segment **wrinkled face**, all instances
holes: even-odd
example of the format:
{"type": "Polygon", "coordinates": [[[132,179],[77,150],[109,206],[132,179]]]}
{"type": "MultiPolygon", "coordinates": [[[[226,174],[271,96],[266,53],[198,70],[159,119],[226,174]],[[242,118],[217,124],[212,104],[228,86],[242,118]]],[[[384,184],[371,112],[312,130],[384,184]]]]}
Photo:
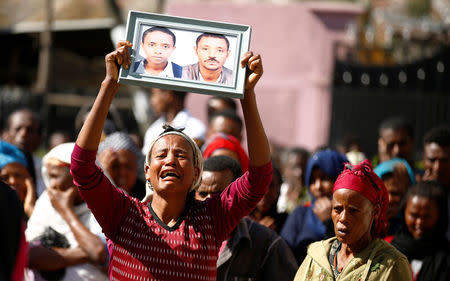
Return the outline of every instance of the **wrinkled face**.
{"type": "Polygon", "coordinates": [[[157,140],[150,152],[151,154],[150,165],[145,167],[146,179],[150,181],[156,193],[160,195],[175,193],[187,194],[192,184],[199,176],[200,170],[194,167],[194,156],[193,151],[189,143],[182,136],[169,134],[157,140]]]}
{"type": "Polygon", "coordinates": [[[150,102],[156,114],[159,116],[168,111],[170,104],[172,100],[172,93],[168,90],[153,88],[152,93],[150,97],[150,102]]]}
{"type": "Polygon", "coordinates": [[[381,131],[379,140],[378,141],[378,148],[380,157],[380,161],[385,161],[396,157],[404,159],[410,161],[413,157],[413,139],[408,136],[407,132],[403,129],[397,130],[389,129],[385,129],[381,131]]]}
{"type": "Polygon", "coordinates": [[[119,150],[115,151],[111,150],[105,150],[100,153],[99,158],[98,158],[101,164],[105,169],[111,177],[115,184],[130,193],[136,181],[137,173],[137,162],[136,155],[132,152],[128,150],[119,150]]]}
{"type": "Polygon", "coordinates": [[[41,135],[39,131],[39,126],[38,121],[34,118],[32,113],[27,111],[20,111],[11,116],[9,123],[9,129],[3,134],[3,138],[7,141],[13,144],[22,150],[26,152],[32,152],[36,150],[40,144],[41,140],[41,135]]]}
{"type": "Polygon", "coordinates": [[[290,153],[287,157],[285,167],[285,171],[284,176],[289,183],[295,185],[299,185],[303,186],[304,184],[304,172],[306,168],[307,161],[306,157],[303,157],[303,155],[296,153],[290,153]]]}
{"type": "Polygon", "coordinates": [[[203,201],[217,193],[221,193],[229,184],[233,182],[233,174],[231,170],[227,169],[222,171],[203,171],[201,184],[197,191],[195,196],[197,200],[203,201]]]}
{"type": "Polygon", "coordinates": [[[358,192],[348,189],[339,189],[333,193],[332,206],[332,218],[334,225],[334,230],[338,240],[349,245],[362,245],[371,240],[371,227],[374,221],[379,216],[379,207],[374,208],[374,207],[370,201],[358,192]]]}
{"type": "Polygon", "coordinates": [[[310,186],[309,186],[311,194],[317,199],[323,197],[331,198],[332,194],[334,181],[328,176],[318,167],[314,167],[311,174],[310,182],[310,186]]]}
{"type": "Polygon", "coordinates": [[[228,57],[229,51],[226,42],[223,38],[210,37],[202,37],[195,48],[195,51],[198,57],[200,67],[213,71],[220,70],[228,57]]]}
{"type": "Polygon", "coordinates": [[[406,226],[414,238],[419,238],[426,234],[430,234],[437,223],[439,218],[439,210],[437,204],[433,201],[428,198],[423,197],[419,196],[413,196],[408,199],[404,214],[406,226]]]}
{"type": "Polygon", "coordinates": [[[154,32],[147,33],[141,46],[146,56],[147,62],[153,64],[160,66],[166,66],[168,59],[171,55],[175,48],[172,36],[166,33],[159,31],[152,31],[154,32]]]}
{"type": "Polygon", "coordinates": [[[258,210],[264,215],[268,213],[277,203],[280,194],[281,180],[275,173],[273,173],[272,178],[268,191],[257,205],[258,210]]]}
{"type": "Polygon", "coordinates": [[[426,171],[430,172],[432,178],[448,188],[450,187],[450,147],[443,147],[435,143],[429,143],[424,145],[424,167],[426,171]]]}
{"type": "Polygon", "coordinates": [[[0,171],[0,179],[12,187],[17,193],[20,200],[23,201],[25,197],[27,192],[26,179],[31,177],[26,167],[19,163],[11,163],[4,166],[0,171]]]}
{"type": "Polygon", "coordinates": [[[216,133],[222,133],[234,136],[235,137],[240,141],[242,137],[241,133],[241,129],[242,129],[239,123],[232,119],[224,117],[225,116],[218,116],[216,117],[210,121],[208,128],[207,135],[207,139],[216,133]]]}

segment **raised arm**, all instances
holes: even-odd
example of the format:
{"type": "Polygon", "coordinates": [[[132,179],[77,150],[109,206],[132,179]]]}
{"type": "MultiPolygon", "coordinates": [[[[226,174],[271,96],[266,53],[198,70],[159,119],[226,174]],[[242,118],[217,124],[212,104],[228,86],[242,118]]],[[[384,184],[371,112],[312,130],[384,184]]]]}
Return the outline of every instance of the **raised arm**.
{"type": "Polygon", "coordinates": [[[128,48],[133,45],[127,41],[120,41],[118,47],[115,51],[110,53],[105,57],[106,71],[106,75],[93,106],[77,138],[76,143],[79,147],[88,150],[97,150],[100,140],[104,124],[112,101],[119,88],[119,84],[117,82],[118,78],[119,66],[123,65],[124,69],[128,69],[131,63],[128,48]]]}
{"type": "Polygon", "coordinates": [[[255,93],[254,88],[264,72],[260,55],[250,51],[245,53],[241,61],[241,65],[248,68],[247,79],[245,87],[245,92],[244,99],[241,100],[241,104],[243,112],[246,130],[250,164],[254,166],[261,166],[268,163],[271,160],[269,144],[260,118],[256,102],[255,93]]]}
{"type": "Polygon", "coordinates": [[[115,188],[109,180],[95,164],[96,155],[105,120],[107,116],[110,105],[119,87],[117,82],[119,69],[120,64],[127,69],[130,65],[130,59],[128,47],[131,47],[131,42],[121,41],[115,51],[110,53],[105,57],[106,71],[106,75],[92,108],[78,136],[71,160],[71,171],[75,184],[79,189],[81,197],[84,199],[100,225],[103,231],[109,238],[113,239],[118,228],[118,225],[123,215],[128,211],[131,201],[124,195],[115,188]]]}
{"type": "Polygon", "coordinates": [[[263,73],[261,56],[248,51],[242,58],[241,63],[242,67],[247,67],[247,75],[245,89],[245,95],[241,103],[244,116],[247,135],[248,148],[250,164],[249,171],[230,185],[225,191],[220,194],[219,204],[215,204],[215,199],[210,201],[211,211],[216,218],[214,222],[218,241],[223,241],[236,226],[243,216],[248,215],[256,206],[267,191],[271,181],[272,171],[270,153],[268,141],[258,112],[254,88],[263,73]]]}

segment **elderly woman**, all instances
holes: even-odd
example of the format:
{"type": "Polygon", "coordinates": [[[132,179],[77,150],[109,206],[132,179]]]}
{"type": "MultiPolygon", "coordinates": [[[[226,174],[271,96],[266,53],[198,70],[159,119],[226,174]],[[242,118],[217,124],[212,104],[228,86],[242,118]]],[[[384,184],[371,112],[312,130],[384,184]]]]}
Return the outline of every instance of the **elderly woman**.
{"type": "Polygon", "coordinates": [[[110,178],[113,184],[124,191],[126,194],[136,198],[142,198],[145,193],[145,184],[137,178],[139,167],[142,167],[143,160],[143,156],[140,151],[136,146],[134,142],[128,134],[121,132],[114,132],[106,137],[99,145],[98,154],[98,160],[105,172],[110,178]]]}
{"type": "Polygon", "coordinates": [[[99,225],[83,200],[73,183],[73,179],[70,173],[70,157],[74,147],[74,143],[64,143],[55,147],[46,154],[43,159],[42,174],[46,188],[37,201],[33,214],[30,218],[25,232],[27,241],[31,242],[32,247],[29,258],[29,268],[35,270],[34,274],[38,281],[40,277],[49,280],[81,280],[85,281],[92,280],[108,280],[106,276],[99,267],[106,264],[107,254],[103,236],[99,225]]]}
{"type": "Polygon", "coordinates": [[[445,235],[447,228],[448,221],[447,214],[447,196],[445,190],[436,182],[425,181],[415,185],[406,193],[406,204],[403,210],[404,216],[404,220],[401,229],[393,238],[392,245],[405,254],[411,264],[411,268],[413,275],[413,280],[422,281],[448,281],[450,277],[450,249],[445,235]]]}
{"type": "Polygon", "coordinates": [[[332,217],[334,225],[334,230],[336,237],[314,243],[309,246],[307,256],[301,265],[294,280],[327,280],[390,280],[394,281],[411,280],[411,273],[406,257],[384,240],[378,239],[385,230],[387,225],[386,216],[386,211],[388,204],[388,193],[382,181],[372,170],[370,162],[366,160],[355,167],[348,165],[335,182],[333,189],[332,210],[332,217]]]}
{"type": "Polygon", "coordinates": [[[241,60],[241,67],[247,67],[249,72],[246,79],[245,96],[241,102],[243,109],[247,131],[250,160],[250,170],[235,181],[223,192],[203,202],[194,200],[195,190],[201,182],[202,166],[203,161],[200,150],[192,139],[179,130],[169,127],[152,142],[149,152],[146,156],[145,173],[147,183],[154,191],[151,202],[142,202],[127,196],[112,185],[110,181],[95,164],[95,158],[103,126],[110,104],[118,89],[118,65],[128,68],[131,64],[129,53],[130,42],[120,42],[118,49],[106,56],[106,76],[92,109],[78,137],[72,156],[71,171],[81,194],[94,214],[108,239],[108,246],[110,254],[109,274],[111,280],[216,280],[216,264],[218,251],[222,243],[245,215],[251,211],[267,190],[272,174],[269,146],[257,109],[254,88],[262,73],[262,64],[260,56],[248,51],[241,60]]]}
{"type": "Polygon", "coordinates": [[[34,209],[36,198],[36,193],[32,178],[28,171],[28,165],[25,156],[18,148],[11,144],[0,140],[0,179],[6,183],[14,189],[23,205],[26,216],[30,217],[34,209]]]}

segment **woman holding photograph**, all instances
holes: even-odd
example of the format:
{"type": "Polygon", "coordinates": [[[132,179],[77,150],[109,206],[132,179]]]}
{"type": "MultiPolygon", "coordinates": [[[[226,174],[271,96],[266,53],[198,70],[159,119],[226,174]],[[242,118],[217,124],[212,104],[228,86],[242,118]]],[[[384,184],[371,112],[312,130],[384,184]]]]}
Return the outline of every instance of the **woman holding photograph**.
{"type": "Polygon", "coordinates": [[[326,281],[339,280],[344,281],[357,280],[378,281],[383,280],[402,281],[411,280],[411,273],[406,257],[387,242],[379,238],[385,231],[387,226],[386,211],[388,204],[388,193],[382,181],[373,171],[369,160],[365,161],[355,166],[347,165],[334,184],[332,202],[332,218],[334,226],[335,237],[314,243],[309,246],[306,258],[301,265],[294,280],[315,280],[326,281]]]}
{"type": "Polygon", "coordinates": [[[112,100],[118,89],[118,64],[128,69],[131,63],[129,54],[130,42],[120,42],[118,48],[106,56],[106,75],[92,109],[78,137],[72,156],[71,172],[82,196],[97,219],[108,239],[108,247],[110,254],[109,277],[113,280],[136,280],[140,279],[173,280],[216,280],[216,268],[217,254],[222,243],[243,217],[251,211],[266,192],[271,180],[272,170],[268,142],[257,110],[254,88],[263,73],[261,57],[250,52],[245,53],[240,64],[249,69],[242,104],[247,132],[250,167],[248,172],[234,182],[223,192],[203,202],[194,200],[195,190],[201,182],[202,166],[203,160],[199,149],[195,142],[181,131],[167,126],[164,132],[155,139],[146,157],[145,174],[147,185],[154,190],[151,202],[145,203],[129,197],[114,187],[95,162],[96,154],[104,121],[112,100]]]}

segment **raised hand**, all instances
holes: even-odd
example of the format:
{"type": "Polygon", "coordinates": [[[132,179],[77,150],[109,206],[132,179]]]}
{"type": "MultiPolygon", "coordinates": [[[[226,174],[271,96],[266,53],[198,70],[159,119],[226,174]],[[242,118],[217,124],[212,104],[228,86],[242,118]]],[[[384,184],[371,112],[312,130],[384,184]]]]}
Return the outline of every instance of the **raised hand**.
{"type": "Polygon", "coordinates": [[[247,67],[247,75],[246,79],[245,88],[246,91],[250,90],[254,90],[254,88],[257,83],[261,77],[263,73],[263,67],[261,57],[259,54],[255,54],[251,51],[248,51],[242,56],[241,61],[241,66],[243,67],[247,67]]]}
{"type": "Polygon", "coordinates": [[[121,64],[126,70],[130,67],[131,61],[129,50],[132,46],[132,43],[128,41],[120,41],[117,46],[117,49],[105,56],[106,74],[105,78],[113,81],[117,81],[118,77],[119,68],[121,64]]]}

